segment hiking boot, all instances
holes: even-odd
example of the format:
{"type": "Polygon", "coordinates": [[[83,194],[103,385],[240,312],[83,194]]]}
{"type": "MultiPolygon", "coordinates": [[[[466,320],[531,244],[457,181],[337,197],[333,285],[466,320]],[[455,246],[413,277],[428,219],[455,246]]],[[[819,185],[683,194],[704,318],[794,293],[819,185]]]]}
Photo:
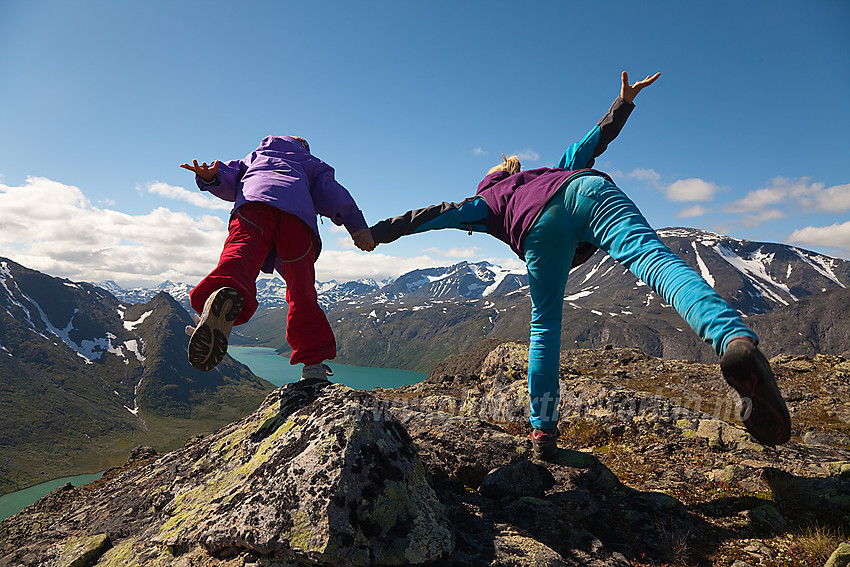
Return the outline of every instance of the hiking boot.
{"type": "Polygon", "coordinates": [[[791,418],[775,380],[774,375],[767,360],[751,339],[743,337],[732,339],[729,343],[720,363],[723,375],[728,384],[738,392],[742,400],[741,418],[747,430],[756,440],[765,445],[773,446],[787,442],[790,437],[791,418]]]}
{"type": "Polygon", "coordinates": [[[333,371],[327,364],[321,363],[309,365],[305,364],[302,370],[301,380],[314,379],[329,381],[329,376],[333,376],[333,371]]]}
{"type": "Polygon", "coordinates": [[[534,458],[547,461],[554,460],[557,455],[557,446],[558,430],[557,427],[545,430],[539,429],[534,429],[532,433],[533,453],[534,458]]]}
{"type": "Polygon", "coordinates": [[[228,287],[217,289],[205,302],[203,311],[191,336],[188,347],[188,357],[191,364],[197,369],[203,371],[209,371],[221,362],[227,352],[228,340],[231,329],[243,306],[243,296],[238,290],[228,287]]]}

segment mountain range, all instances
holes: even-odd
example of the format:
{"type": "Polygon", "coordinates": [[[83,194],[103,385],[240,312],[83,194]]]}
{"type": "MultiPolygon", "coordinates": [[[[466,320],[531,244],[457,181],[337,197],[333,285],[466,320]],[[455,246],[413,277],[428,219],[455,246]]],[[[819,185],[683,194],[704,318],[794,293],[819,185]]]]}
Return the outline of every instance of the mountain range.
{"type": "MultiPolygon", "coordinates": [[[[450,266],[416,270],[389,281],[320,282],[317,286],[320,299],[336,332],[339,362],[429,371],[442,359],[472,347],[478,340],[491,338],[527,340],[530,305],[527,276],[524,270],[510,270],[484,262],[461,262],[450,266]]],[[[695,270],[758,332],[766,353],[850,355],[850,326],[841,323],[845,308],[850,306],[850,262],[788,245],[747,241],[692,228],[670,228],[657,231],[662,241],[695,270]]],[[[716,353],[690,330],[678,315],[642,282],[600,250],[589,261],[572,271],[565,291],[562,346],[592,348],[608,345],[639,348],[651,356],[707,362],[716,362],[716,353]]],[[[258,284],[259,310],[250,322],[234,329],[233,343],[271,347],[286,354],[284,283],[279,279],[261,279],[258,284]]],[[[188,308],[187,285],[167,283],[155,289],[125,291],[112,287],[111,292],[127,302],[165,290],[188,308]]]]}
{"type": "MultiPolygon", "coordinates": [[[[97,285],[52,277],[0,257],[0,493],[57,476],[102,469],[126,455],[131,446],[143,442],[167,450],[195,434],[207,432],[252,410],[272,386],[229,357],[211,373],[199,373],[186,361],[184,326],[191,322],[187,308],[189,284],[166,282],[152,289],[124,290],[110,281],[97,285]]],[[[527,340],[530,303],[526,272],[483,263],[460,262],[451,266],[416,270],[390,281],[323,282],[317,286],[337,338],[339,363],[430,371],[444,358],[468,350],[484,339],[527,340]]],[[[658,231],[662,240],[710,283],[759,334],[765,354],[810,355],[821,353],[850,357],[850,331],[843,315],[850,310],[850,262],[786,245],[745,241],[694,229],[677,228],[658,231]]],[[[572,272],[565,292],[562,343],[564,347],[636,347],[649,355],[669,359],[716,363],[716,354],[689,330],[679,316],[643,283],[599,251],[589,261],[572,272]]],[[[249,323],[234,329],[231,343],[272,347],[285,355],[285,287],[281,279],[261,279],[258,284],[261,307],[249,323]]]]}
{"type": "Polygon", "coordinates": [[[129,449],[140,443],[175,447],[192,435],[208,432],[253,409],[273,387],[229,357],[212,372],[202,373],[188,364],[184,327],[191,321],[187,313],[168,293],[158,293],[143,303],[128,303],[91,284],[52,277],[0,257],[0,493],[74,472],[93,472],[124,460],[129,449]]]}

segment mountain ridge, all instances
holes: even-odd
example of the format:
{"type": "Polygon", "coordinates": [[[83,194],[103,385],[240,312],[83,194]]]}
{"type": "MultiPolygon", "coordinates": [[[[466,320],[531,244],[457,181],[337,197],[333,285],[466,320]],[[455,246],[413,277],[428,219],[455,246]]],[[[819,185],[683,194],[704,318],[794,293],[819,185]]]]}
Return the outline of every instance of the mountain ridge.
{"type": "MultiPolygon", "coordinates": [[[[347,294],[340,301],[319,293],[338,341],[338,361],[357,365],[388,366],[428,372],[442,359],[470,347],[481,339],[527,339],[530,304],[526,275],[521,271],[503,269],[484,262],[460,262],[450,266],[412,271],[380,287],[347,294]]],[[[830,354],[850,355],[850,342],[840,327],[824,328],[817,304],[826,312],[830,301],[823,293],[850,287],[850,262],[787,245],[746,241],[698,229],[669,228],[658,231],[660,238],[711,285],[748,322],[774,313],[777,320],[787,319],[802,300],[811,308],[796,311],[803,334],[817,331],[822,336],[793,340],[790,331],[779,332],[774,325],[757,323],[765,350],[774,354],[793,348],[795,354],[813,354],[813,344],[831,349],[830,354]]],[[[565,292],[562,338],[563,348],[636,347],[651,355],[664,358],[714,362],[716,353],[694,335],[679,316],[642,282],[599,250],[584,264],[572,270],[565,292]]],[[[286,307],[279,302],[274,306],[266,302],[248,324],[233,329],[234,344],[272,347],[284,355],[289,351],[284,339],[286,307]]],[[[319,289],[334,289],[320,284],[319,289]]]]}
{"type": "Polygon", "coordinates": [[[215,372],[204,374],[189,366],[185,352],[186,337],[183,329],[192,319],[170,295],[161,292],[146,303],[124,304],[106,291],[90,284],[55,278],[0,257],[0,492],[5,493],[50,478],[100,470],[123,460],[130,446],[142,442],[170,448],[190,437],[233,419],[257,403],[273,387],[229,357],[215,372]]]}
{"type": "MultiPolygon", "coordinates": [[[[441,359],[471,347],[482,338],[527,339],[530,303],[526,271],[505,269],[487,262],[462,262],[448,266],[413,270],[393,280],[379,283],[373,281],[317,283],[319,298],[337,335],[339,361],[357,365],[386,366],[429,372],[441,359]]],[[[699,274],[747,321],[776,312],[774,319],[783,320],[793,312],[805,331],[802,339],[794,339],[789,329],[779,332],[775,325],[754,322],[767,352],[777,353],[795,349],[795,354],[812,354],[816,344],[832,350],[831,354],[850,355],[850,340],[839,327],[824,328],[816,303],[830,301],[822,294],[850,287],[850,262],[789,245],[743,240],[700,229],[674,227],[658,230],[660,239],[699,274]],[[810,308],[799,310],[801,299],[810,308]]],[[[716,361],[716,353],[693,334],[677,314],[636,277],[599,250],[586,263],[572,270],[565,291],[562,343],[564,348],[594,348],[603,346],[636,347],[653,356],[708,362],[716,361]]],[[[258,284],[260,307],[251,322],[233,329],[232,343],[247,346],[268,346],[285,355],[289,350],[284,338],[286,310],[283,280],[260,279],[258,284]]],[[[176,297],[184,297],[184,286],[175,290],[176,297]]]]}
{"type": "MultiPolygon", "coordinates": [[[[747,315],[767,312],[781,305],[788,305],[812,294],[850,285],[850,261],[832,257],[790,245],[743,240],[700,229],[671,227],[656,231],[662,241],[695,270],[735,307],[747,315]]],[[[359,296],[368,296],[375,302],[402,299],[470,299],[506,295],[528,284],[526,270],[506,269],[486,261],[476,262],[462,261],[448,266],[417,269],[393,279],[389,278],[379,283],[370,278],[340,283],[334,280],[317,283],[320,300],[327,307],[332,307],[335,301],[346,300],[359,296]]],[[[617,276],[616,264],[608,255],[598,251],[589,261],[571,272],[565,296],[574,300],[590,296],[595,289],[605,289],[599,278],[617,276]]],[[[191,285],[167,281],[155,287],[124,290],[112,281],[96,284],[128,302],[138,302],[139,298],[148,299],[160,291],[166,291],[184,305],[191,285]]],[[[258,281],[258,300],[263,307],[285,305],[285,283],[277,277],[261,277],[258,281]]],[[[629,273],[623,267],[621,275],[629,273]]]]}

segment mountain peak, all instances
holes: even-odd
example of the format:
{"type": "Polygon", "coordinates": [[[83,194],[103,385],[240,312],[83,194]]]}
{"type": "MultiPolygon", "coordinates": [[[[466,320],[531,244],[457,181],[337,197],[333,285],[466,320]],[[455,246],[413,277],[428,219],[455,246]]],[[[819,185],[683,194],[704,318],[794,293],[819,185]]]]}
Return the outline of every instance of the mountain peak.
{"type": "Polygon", "coordinates": [[[743,242],[742,240],[732,237],[698,228],[678,227],[667,227],[655,231],[660,238],[688,238],[692,239],[712,242],[717,241],[728,241],[743,242]]]}

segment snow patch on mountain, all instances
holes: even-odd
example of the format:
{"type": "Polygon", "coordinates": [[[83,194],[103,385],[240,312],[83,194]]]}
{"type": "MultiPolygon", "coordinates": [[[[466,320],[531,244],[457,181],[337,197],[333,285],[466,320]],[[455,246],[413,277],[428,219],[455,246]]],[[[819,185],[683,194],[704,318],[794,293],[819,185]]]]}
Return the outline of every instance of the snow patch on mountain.
{"type": "MultiPolygon", "coordinates": [[[[26,298],[31,302],[27,296],[19,289],[11,274],[10,268],[5,261],[0,264],[0,284],[5,289],[7,297],[12,306],[20,308],[23,312],[30,327],[33,331],[46,338],[43,334],[36,330],[35,326],[32,320],[31,314],[28,308],[16,299],[12,289],[10,289],[9,284],[13,285],[18,294],[26,298]]],[[[10,316],[12,314],[7,306],[6,311],[10,316]]]]}
{"type": "Polygon", "coordinates": [[[766,269],[773,261],[775,255],[771,253],[763,253],[761,247],[748,258],[743,258],[725,244],[718,244],[713,248],[722,258],[739,271],[746,275],[751,276],[750,281],[767,296],[784,305],[790,304],[770,286],[785,292],[792,300],[797,301],[797,299],[786,285],[771,278],[766,269]]]}
{"type": "MultiPolygon", "coordinates": [[[[20,322],[26,323],[29,330],[56,345],[60,344],[56,339],[68,347],[88,365],[102,359],[103,355],[107,353],[124,359],[125,364],[129,363],[128,354],[132,352],[137,358],[143,360],[140,345],[135,341],[120,342],[114,333],[104,330],[104,336],[80,338],[81,331],[76,328],[75,322],[80,312],[78,308],[74,309],[67,323],[61,326],[55,324],[42,306],[19,287],[6,261],[0,263],[0,291],[5,291],[5,296],[6,312],[20,322]],[[9,309],[15,309],[14,315],[9,309]]],[[[62,281],[62,285],[77,290],[85,290],[82,286],[72,282],[62,281]]],[[[123,312],[120,308],[116,310],[123,320],[123,312]]],[[[11,355],[4,347],[5,351],[11,355]]]]}
{"type": "Polygon", "coordinates": [[[144,344],[141,339],[132,339],[124,342],[125,348],[134,354],[136,358],[140,363],[144,363],[146,357],[141,354],[144,344]]]}
{"type": "Polygon", "coordinates": [[[697,245],[695,241],[691,243],[694,250],[697,263],[701,275],[712,288],[716,287],[715,286],[715,280],[704,261],[700,255],[697,245]]]}
{"type": "Polygon", "coordinates": [[[70,338],[70,334],[74,329],[73,325],[74,319],[79,310],[75,308],[74,313],[68,323],[64,328],[60,329],[54,326],[44,312],[40,305],[28,298],[39,314],[48,331],[56,336],[74,351],[79,356],[84,359],[87,364],[91,364],[102,356],[103,352],[112,352],[114,348],[110,340],[116,337],[109,332],[104,338],[84,339],[78,344],[70,338]]]}
{"type": "MultiPolygon", "coordinates": [[[[134,321],[124,321],[123,325],[126,330],[131,331],[135,330],[135,328],[146,320],[154,311],[147,311],[140,316],[140,318],[134,321]]],[[[122,314],[122,320],[123,318],[123,312],[122,314]]]]}
{"type": "Polygon", "coordinates": [[[565,297],[563,301],[574,301],[586,297],[593,295],[593,290],[586,289],[574,294],[565,297]]]}
{"type": "Polygon", "coordinates": [[[585,276],[581,283],[583,284],[592,278],[598,273],[602,266],[606,264],[610,259],[613,263],[613,259],[606,253],[599,262],[592,267],[585,276]]]}
{"type": "Polygon", "coordinates": [[[132,409],[126,405],[122,406],[129,412],[140,419],[143,427],[147,430],[144,420],[140,414],[140,407],[138,402],[139,390],[141,386],[143,381],[143,377],[140,377],[134,388],[134,397],[133,402],[134,406],[132,409]]]}
{"type": "Polygon", "coordinates": [[[145,303],[149,301],[160,292],[165,292],[172,296],[177,302],[188,302],[189,293],[193,287],[192,285],[183,283],[175,283],[168,280],[152,288],[137,288],[125,289],[112,280],[101,281],[93,284],[106,290],[122,302],[133,304],[140,303],[145,303]]]}
{"type": "MultiPolygon", "coordinates": [[[[31,310],[15,297],[13,291],[9,286],[9,282],[13,285],[18,295],[37,311],[40,321],[45,327],[47,332],[58,338],[72,349],[79,356],[85,360],[87,364],[91,364],[93,359],[99,358],[103,351],[112,348],[109,338],[82,341],[79,345],[70,338],[70,333],[73,329],[73,320],[78,310],[75,311],[65,328],[60,329],[53,325],[39,304],[22,291],[12,277],[10,269],[6,262],[1,262],[0,267],[0,284],[5,289],[7,298],[12,305],[21,309],[25,316],[31,330],[48,340],[51,340],[49,336],[37,329],[31,310]]],[[[11,314],[7,307],[7,313],[11,314]]]]}
{"type": "Polygon", "coordinates": [[[658,229],[656,233],[659,238],[683,238],[699,242],[705,246],[711,248],[719,242],[732,242],[739,243],[744,242],[739,239],[716,233],[700,229],[677,227],[658,229]]]}
{"type": "MultiPolygon", "coordinates": [[[[846,288],[845,284],[840,281],[834,272],[834,268],[838,265],[837,259],[824,256],[818,254],[810,255],[804,251],[796,248],[792,248],[801,259],[822,275],[835,283],[842,288],[846,288]]],[[[788,273],[790,276],[791,270],[791,266],[789,263],[788,273]]]]}

